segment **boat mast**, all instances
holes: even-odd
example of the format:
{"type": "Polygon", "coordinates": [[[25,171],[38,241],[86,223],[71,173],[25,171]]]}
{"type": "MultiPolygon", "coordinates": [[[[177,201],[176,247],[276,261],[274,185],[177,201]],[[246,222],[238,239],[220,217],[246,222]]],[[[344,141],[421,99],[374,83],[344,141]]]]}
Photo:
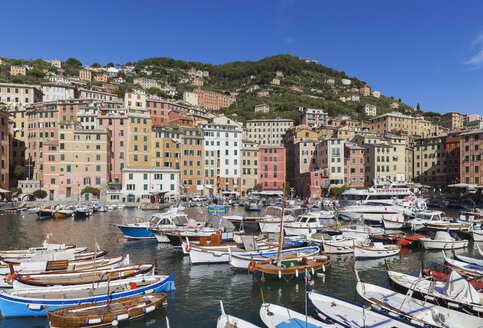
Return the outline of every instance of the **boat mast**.
{"type": "Polygon", "coordinates": [[[284,219],[285,199],[285,182],[283,185],[283,189],[282,208],[281,221],[280,225],[279,242],[278,247],[277,262],[277,266],[280,267],[281,265],[281,252],[283,237],[283,223],[284,219]]]}

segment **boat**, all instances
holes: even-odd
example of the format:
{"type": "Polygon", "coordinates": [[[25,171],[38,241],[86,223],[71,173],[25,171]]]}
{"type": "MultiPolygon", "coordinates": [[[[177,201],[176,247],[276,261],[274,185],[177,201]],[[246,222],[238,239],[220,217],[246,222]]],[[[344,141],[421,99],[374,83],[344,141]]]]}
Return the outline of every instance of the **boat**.
{"type": "Polygon", "coordinates": [[[379,258],[393,256],[399,254],[401,247],[400,245],[386,245],[376,242],[371,245],[354,245],[354,254],[356,259],[367,258],[379,258]]]}
{"type": "Polygon", "coordinates": [[[229,221],[238,229],[258,229],[259,227],[259,222],[258,224],[259,218],[257,217],[250,217],[238,215],[230,215],[228,216],[223,216],[223,218],[229,221]]]}
{"type": "Polygon", "coordinates": [[[366,240],[368,239],[370,234],[384,234],[385,232],[386,231],[382,228],[378,227],[371,227],[363,225],[358,224],[356,225],[346,226],[342,226],[342,227],[338,229],[341,234],[348,238],[355,238],[359,240],[366,240]]]}
{"type": "Polygon", "coordinates": [[[14,277],[13,288],[18,289],[26,289],[40,287],[63,286],[78,285],[104,282],[109,280],[113,281],[114,280],[123,279],[140,275],[148,275],[154,273],[154,264],[142,264],[140,265],[134,265],[120,266],[113,268],[94,268],[88,271],[81,271],[57,273],[23,274],[18,274],[14,277]]]}
{"type": "Polygon", "coordinates": [[[445,307],[473,314],[479,316],[483,316],[483,305],[478,292],[471,284],[462,277],[456,271],[452,271],[449,278],[446,282],[432,281],[426,279],[422,279],[403,273],[391,271],[386,262],[389,281],[393,288],[403,293],[407,293],[411,289],[412,296],[421,300],[433,303],[445,307]]]}
{"type": "MultiPolygon", "coordinates": [[[[457,272],[471,284],[480,294],[483,289],[483,285],[482,276],[468,275],[464,270],[456,269],[452,269],[457,272]]],[[[446,282],[450,278],[450,274],[429,269],[423,269],[422,271],[423,277],[428,277],[436,281],[446,282]]]]}
{"type": "MultiPolygon", "coordinates": [[[[268,206],[262,215],[262,216],[258,221],[259,228],[262,233],[278,233],[280,229],[281,218],[282,212],[282,208],[278,206],[268,206]]],[[[290,208],[286,208],[283,210],[284,222],[288,223],[290,222],[294,222],[297,215],[302,210],[297,210],[290,208]]]]}
{"type": "Polygon", "coordinates": [[[464,262],[475,265],[480,266],[483,268],[483,259],[478,259],[471,257],[465,256],[458,254],[454,254],[454,255],[456,258],[457,259],[464,262]]]}
{"type": "Polygon", "coordinates": [[[335,218],[335,214],[333,212],[325,211],[315,211],[302,215],[298,216],[295,222],[288,222],[283,224],[283,230],[287,236],[299,236],[303,235],[306,237],[310,237],[311,234],[316,232],[320,228],[327,224],[327,220],[335,218]]]}
{"type": "Polygon", "coordinates": [[[171,212],[155,214],[151,217],[150,222],[154,226],[150,228],[159,243],[169,243],[170,241],[166,234],[168,232],[172,232],[181,231],[188,228],[199,228],[200,226],[195,220],[189,219],[187,215],[183,212],[171,211],[171,212]]]}
{"type": "Polygon", "coordinates": [[[374,234],[369,234],[369,239],[373,242],[379,242],[387,244],[394,244],[399,243],[397,242],[405,237],[405,233],[401,232],[397,232],[395,233],[374,234]]]}
{"type": "Polygon", "coordinates": [[[263,303],[260,309],[260,315],[261,319],[265,325],[269,328],[301,328],[305,327],[310,328],[334,328],[339,327],[338,325],[328,324],[324,323],[304,314],[302,314],[284,307],[278,305],[267,303],[263,303]]]}
{"type": "Polygon", "coordinates": [[[1,262],[8,263],[35,262],[38,261],[55,260],[66,259],[73,260],[76,256],[80,256],[81,253],[87,256],[91,254],[91,252],[86,252],[87,247],[77,247],[73,248],[56,250],[41,250],[30,253],[7,253],[0,254],[0,258],[1,262]]]}
{"type": "Polygon", "coordinates": [[[323,237],[319,234],[312,234],[308,241],[322,246],[324,250],[327,254],[348,254],[354,252],[354,244],[360,245],[366,243],[367,240],[360,240],[356,238],[352,237],[347,237],[343,235],[332,235],[334,236],[327,235],[323,237]]]}
{"type": "Polygon", "coordinates": [[[350,328],[355,327],[380,328],[393,328],[395,327],[406,328],[415,327],[409,323],[395,319],[383,314],[382,312],[377,312],[358,304],[348,301],[323,293],[311,290],[307,292],[307,297],[317,313],[324,321],[329,320],[344,327],[350,328]]]}
{"type": "Polygon", "coordinates": [[[383,226],[383,219],[386,219],[388,225],[397,229],[405,223],[404,216],[400,208],[392,205],[375,203],[365,203],[367,204],[348,206],[339,208],[338,213],[338,218],[343,220],[350,221],[360,220],[362,222],[367,225],[374,226],[383,226]]]}
{"type": "MultiPolygon", "coordinates": [[[[239,269],[245,269],[254,268],[254,266],[267,261],[275,259],[278,253],[277,251],[272,251],[270,252],[263,252],[246,254],[242,253],[231,253],[230,264],[233,267],[239,269]]],[[[301,260],[303,257],[314,256],[320,253],[320,248],[316,246],[310,246],[312,247],[307,247],[286,249],[282,250],[282,256],[283,260],[290,260],[288,259],[301,260]]]]}
{"type": "Polygon", "coordinates": [[[36,212],[38,217],[38,219],[46,219],[51,218],[53,217],[54,209],[50,208],[51,207],[46,207],[41,209],[36,212]]]}
{"type": "Polygon", "coordinates": [[[466,223],[458,222],[457,220],[453,219],[451,220],[434,221],[430,222],[424,223],[425,227],[429,230],[444,231],[467,231],[470,229],[471,225],[470,223],[466,223]]]}
{"type": "Polygon", "coordinates": [[[53,212],[54,219],[55,218],[66,218],[72,216],[74,213],[74,211],[67,206],[57,206],[53,212]]]}
{"type": "Polygon", "coordinates": [[[156,309],[167,305],[167,293],[153,293],[151,294],[134,296],[116,299],[111,301],[109,296],[107,300],[102,302],[90,303],[85,303],[78,305],[60,308],[55,310],[46,309],[49,323],[51,327],[62,328],[103,326],[108,325],[113,326],[117,326],[119,322],[137,318],[153,311],[156,309]]]}
{"type": "Polygon", "coordinates": [[[106,212],[108,211],[108,207],[106,205],[102,205],[96,210],[99,212],[106,212]]]}
{"type": "Polygon", "coordinates": [[[469,230],[471,234],[471,238],[476,242],[483,242],[483,230],[481,229],[474,229],[474,226],[472,226],[469,230]]]}
{"type": "Polygon", "coordinates": [[[63,244],[49,243],[48,241],[50,237],[49,233],[41,246],[28,248],[29,249],[24,249],[4,250],[0,251],[0,258],[26,256],[30,256],[34,254],[38,254],[38,252],[57,251],[62,250],[73,249],[77,246],[73,244],[69,244],[61,243],[63,244]]]}
{"type": "Polygon", "coordinates": [[[481,327],[481,318],[451,309],[413,298],[409,295],[402,294],[379,286],[363,282],[361,282],[356,271],[357,282],[356,289],[359,295],[376,310],[383,311],[397,318],[402,318],[416,326],[445,328],[450,327],[472,328],[481,327]]]}
{"type": "Polygon", "coordinates": [[[406,235],[397,241],[398,244],[402,246],[411,247],[420,245],[419,240],[419,239],[424,238],[429,238],[428,236],[424,235],[418,235],[408,236],[406,235]]]}
{"type": "Polygon", "coordinates": [[[42,209],[42,208],[38,206],[36,207],[28,208],[28,212],[31,214],[38,214],[36,213],[42,209]]]}
{"type": "Polygon", "coordinates": [[[217,321],[217,328],[261,328],[259,327],[254,325],[246,321],[230,315],[225,314],[224,307],[222,302],[220,299],[221,315],[217,321]]]}
{"type": "Polygon", "coordinates": [[[481,257],[482,256],[483,258],[483,252],[478,244],[476,246],[481,257]]]}
{"type": "Polygon", "coordinates": [[[107,283],[105,282],[96,284],[92,289],[92,284],[72,286],[50,287],[46,288],[42,287],[23,290],[8,290],[0,291],[0,310],[3,318],[16,317],[46,316],[46,307],[50,311],[65,307],[87,303],[100,302],[107,300],[108,295],[111,300],[116,300],[122,298],[171,291],[175,290],[174,279],[173,272],[169,276],[163,275],[142,276],[138,277],[131,277],[127,279],[122,279],[107,283]]]}
{"type": "Polygon", "coordinates": [[[412,231],[419,232],[428,230],[424,223],[434,222],[432,221],[439,222],[443,221],[443,217],[445,217],[445,213],[441,211],[424,211],[416,214],[414,218],[410,220],[408,220],[404,227],[412,231]]]}
{"type": "Polygon", "coordinates": [[[446,265],[454,269],[461,270],[468,274],[481,276],[483,273],[483,267],[478,265],[472,264],[465,262],[452,259],[446,257],[446,253],[442,250],[445,265],[446,265]]]}
{"type": "Polygon", "coordinates": [[[452,237],[448,232],[444,231],[437,231],[434,238],[419,238],[419,241],[425,249],[455,249],[464,248],[468,246],[468,240],[460,240],[454,233],[452,237]]]}
{"type": "Polygon", "coordinates": [[[75,208],[74,213],[74,217],[79,218],[86,218],[92,215],[93,213],[92,209],[90,208],[86,205],[79,205],[75,208]]]}
{"type": "Polygon", "coordinates": [[[248,211],[260,211],[261,207],[259,201],[253,199],[249,199],[245,201],[245,210],[248,211]]]}

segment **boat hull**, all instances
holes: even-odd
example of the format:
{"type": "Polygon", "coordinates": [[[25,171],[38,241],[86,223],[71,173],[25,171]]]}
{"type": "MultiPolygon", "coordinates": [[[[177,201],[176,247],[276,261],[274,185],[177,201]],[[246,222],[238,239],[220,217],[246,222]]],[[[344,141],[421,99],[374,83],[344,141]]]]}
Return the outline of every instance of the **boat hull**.
{"type": "MultiPolygon", "coordinates": [[[[0,310],[3,318],[16,317],[31,317],[46,316],[46,306],[48,307],[49,311],[69,306],[73,306],[85,303],[94,302],[102,302],[106,300],[107,295],[105,294],[96,295],[91,297],[68,299],[31,299],[10,294],[5,292],[0,292],[0,310]]],[[[174,279],[174,275],[172,272],[171,275],[153,284],[138,288],[117,292],[110,293],[112,299],[117,299],[127,297],[136,296],[144,294],[166,292],[175,290],[174,279]]]]}
{"type": "Polygon", "coordinates": [[[128,240],[139,240],[152,239],[156,239],[155,235],[154,234],[149,228],[149,226],[140,226],[134,227],[136,226],[120,225],[116,225],[121,231],[128,240]]]}
{"type": "Polygon", "coordinates": [[[371,258],[379,258],[393,256],[398,255],[400,251],[400,247],[392,249],[371,249],[371,250],[361,247],[356,246],[354,249],[354,252],[356,259],[371,258]]]}
{"type": "Polygon", "coordinates": [[[439,250],[452,249],[456,249],[465,248],[469,245],[467,240],[451,241],[438,241],[432,240],[428,238],[420,238],[419,241],[424,248],[429,250],[432,249],[439,250]]]}

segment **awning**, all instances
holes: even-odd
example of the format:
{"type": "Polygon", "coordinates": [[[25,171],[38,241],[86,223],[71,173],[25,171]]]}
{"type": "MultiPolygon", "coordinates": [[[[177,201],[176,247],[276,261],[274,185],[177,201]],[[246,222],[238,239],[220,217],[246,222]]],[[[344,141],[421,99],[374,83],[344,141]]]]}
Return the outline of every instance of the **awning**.
{"type": "Polygon", "coordinates": [[[11,191],[7,190],[0,188],[0,193],[11,193],[9,192],[11,191]]]}
{"type": "Polygon", "coordinates": [[[155,195],[163,195],[169,192],[167,191],[160,191],[156,192],[152,191],[151,193],[150,191],[150,194],[155,195]]]}
{"type": "Polygon", "coordinates": [[[463,183],[460,183],[456,184],[448,185],[448,187],[455,188],[475,188],[478,186],[475,184],[469,184],[463,183]]]}

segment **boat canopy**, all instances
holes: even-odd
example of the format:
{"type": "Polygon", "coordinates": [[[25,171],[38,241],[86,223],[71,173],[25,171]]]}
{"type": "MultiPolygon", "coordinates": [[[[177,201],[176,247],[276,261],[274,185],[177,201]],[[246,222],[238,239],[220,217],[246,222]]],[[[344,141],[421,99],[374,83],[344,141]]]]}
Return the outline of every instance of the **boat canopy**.
{"type": "Polygon", "coordinates": [[[479,294],[473,286],[465,279],[459,274],[453,270],[451,273],[449,278],[446,283],[444,290],[444,294],[449,297],[454,298],[460,298],[464,299],[468,303],[473,303],[480,304],[480,298],[479,294]]]}

